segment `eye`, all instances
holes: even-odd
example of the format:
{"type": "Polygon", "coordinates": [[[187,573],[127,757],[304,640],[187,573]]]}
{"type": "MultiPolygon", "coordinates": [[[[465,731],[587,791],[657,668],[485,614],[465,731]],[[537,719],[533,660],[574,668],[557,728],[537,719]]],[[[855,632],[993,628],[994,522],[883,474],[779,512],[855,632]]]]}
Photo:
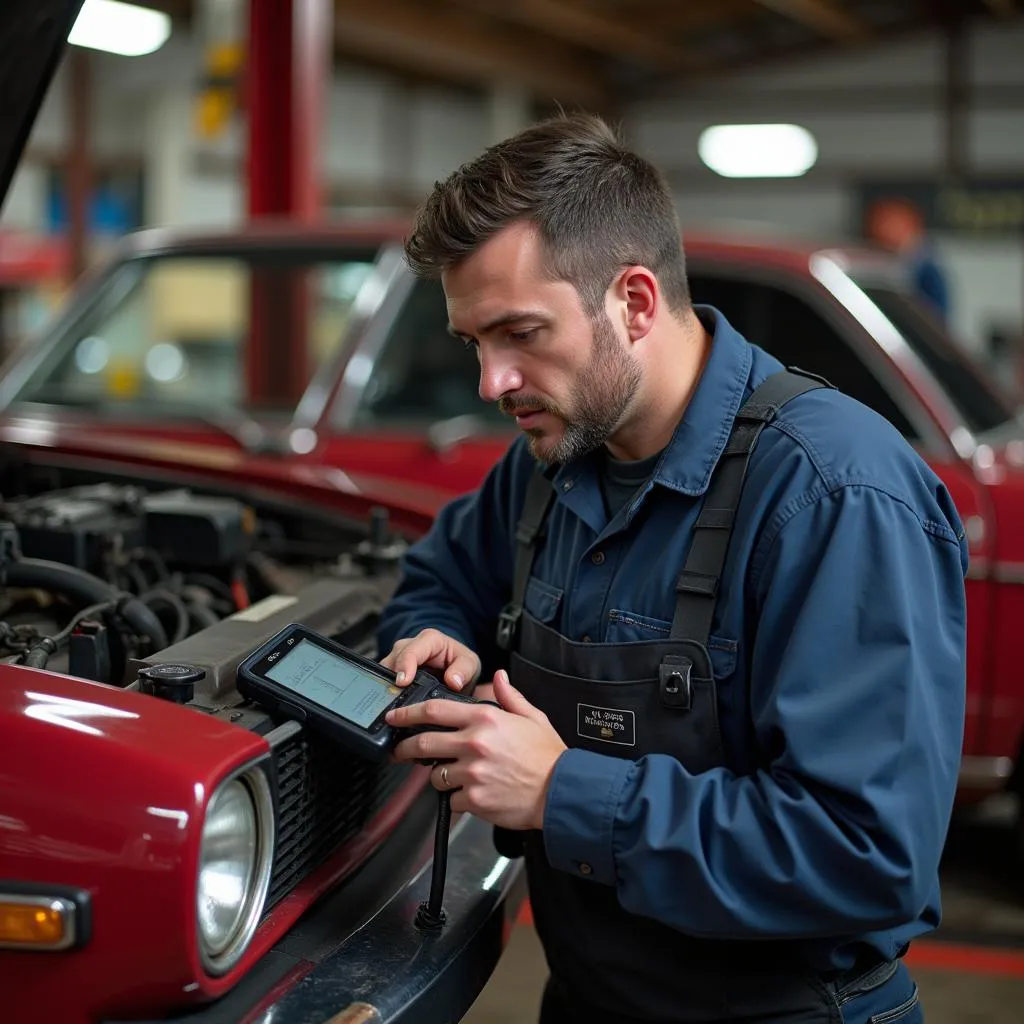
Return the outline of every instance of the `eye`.
{"type": "Polygon", "coordinates": [[[524,329],[526,330],[508,332],[509,339],[514,342],[520,343],[528,341],[537,331],[537,328],[524,329]]]}

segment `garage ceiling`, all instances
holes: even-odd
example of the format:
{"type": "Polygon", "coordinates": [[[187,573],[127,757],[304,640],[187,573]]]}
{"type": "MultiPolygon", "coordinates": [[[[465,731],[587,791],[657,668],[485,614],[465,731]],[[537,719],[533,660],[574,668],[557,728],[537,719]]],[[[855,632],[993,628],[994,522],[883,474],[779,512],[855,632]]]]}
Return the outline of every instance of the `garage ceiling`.
{"type": "Polygon", "coordinates": [[[372,63],[398,72],[466,86],[479,86],[502,80],[525,87],[540,104],[554,102],[606,109],[628,99],[675,90],[696,79],[814,53],[835,52],[863,47],[917,30],[975,19],[1008,19],[1024,15],[1024,0],[335,0],[335,37],[338,56],[372,63]]]}

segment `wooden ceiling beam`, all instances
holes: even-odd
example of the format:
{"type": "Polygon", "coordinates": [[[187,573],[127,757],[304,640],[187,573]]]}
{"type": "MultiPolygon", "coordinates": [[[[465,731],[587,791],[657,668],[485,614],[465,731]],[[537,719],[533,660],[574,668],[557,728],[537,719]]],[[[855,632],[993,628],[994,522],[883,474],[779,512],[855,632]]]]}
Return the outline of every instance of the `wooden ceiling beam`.
{"type": "Polygon", "coordinates": [[[567,48],[514,37],[512,33],[498,33],[456,17],[450,7],[444,11],[409,0],[335,0],[335,47],[338,52],[374,60],[380,64],[449,81],[483,87],[502,81],[519,85],[538,98],[598,108],[607,104],[607,90],[595,68],[567,48]]]}
{"type": "Polygon", "coordinates": [[[651,64],[664,71],[683,71],[694,62],[683,48],[670,43],[650,32],[639,29],[629,21],[600,12],[595,8],[553,0],[459,0],[475,9],[504,20],[514,22],[554,38],[604,54],[619,55],[627,54],[646,64],[651,64]]]}
{"type": "Polygon", "coordinates": [[[803,24],[825,36],[841,42],[850,42],[861,41],[869,36],[867,28],[858,20],[829,0],[756,0],[763,6],[803,24]]]}

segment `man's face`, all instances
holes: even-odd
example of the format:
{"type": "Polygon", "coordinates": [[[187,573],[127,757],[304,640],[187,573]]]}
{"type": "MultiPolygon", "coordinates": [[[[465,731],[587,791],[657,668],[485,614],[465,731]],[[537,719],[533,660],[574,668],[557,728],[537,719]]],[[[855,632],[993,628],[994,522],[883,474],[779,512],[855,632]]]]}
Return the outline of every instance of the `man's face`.
{"type": "Polygon", "coordinates": [[[532,455],[545,462],[565,463],[592,451],[610,438],[628,413],[641,385],[641,371],[604,311],[595,322],[584,312],[575,286],[565,281],[553,281],[544,275],[541,242],[529,224],[514,224],[504,229],[470,257],[442,275],[452,333],[476,348],[481,368],[479,392],[483,400],[494,402],[527,434],[532,455]]]}

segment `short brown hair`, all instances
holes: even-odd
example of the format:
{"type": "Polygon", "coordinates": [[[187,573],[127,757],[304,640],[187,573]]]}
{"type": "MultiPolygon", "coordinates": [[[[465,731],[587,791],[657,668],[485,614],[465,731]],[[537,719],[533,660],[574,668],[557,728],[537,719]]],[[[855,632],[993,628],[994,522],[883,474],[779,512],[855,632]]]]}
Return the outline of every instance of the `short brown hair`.
{"type": "Polygon", "coordinates": [[[471,254],[507,225],[524,219],[536,225],[546,250],[550,276],[574,284],[586,313],[595,318],[603,308],[604,296],[616,273],[624,266],[644,265],[656,274],[670,310],[681,315],[691,306],[679,223],[668,184],[654,166],[624,146],[613,130],[598,116],[586,114],[562,114],[539,123],[495,145],[436,184],[418,212],[415,225],[405,245],[406,261],[417,276],[433,279],[471,254]]]}

